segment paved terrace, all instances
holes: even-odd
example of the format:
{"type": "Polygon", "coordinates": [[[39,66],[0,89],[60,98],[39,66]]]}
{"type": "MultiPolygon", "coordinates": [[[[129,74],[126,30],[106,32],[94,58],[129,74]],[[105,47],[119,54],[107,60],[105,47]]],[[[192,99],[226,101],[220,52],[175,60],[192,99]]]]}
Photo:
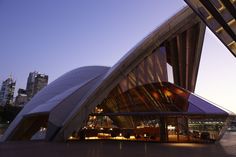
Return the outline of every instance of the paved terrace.
{"type": "Polygon", "coordinates": [[[223,138],[219,143],[215,144],[193,144],[189,143],[183,144],[179,143],[175,144],[147,143],[143,142],[121,141],[87,141],[60,143],[34,142],[14,142],[0,143],[0,157],[48,157],[46,156],[54,157],[94,157],[116,157],[120,156],[125,157],[133,157],[131,156],[140,157],[210,157],[208,156],[217,157],[231,157],[236,156],[236,132],[227,132],[223,138]]]}

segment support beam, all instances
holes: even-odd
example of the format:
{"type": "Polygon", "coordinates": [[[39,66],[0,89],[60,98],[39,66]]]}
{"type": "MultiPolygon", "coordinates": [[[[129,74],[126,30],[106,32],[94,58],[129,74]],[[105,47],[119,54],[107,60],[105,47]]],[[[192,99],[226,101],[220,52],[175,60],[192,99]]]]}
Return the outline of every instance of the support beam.
{"type": "Polygon", "coordinates": [[[236,18],[236,10],[233,5],[230,1],[231,0],[221,0],[221,1],[230,13],[234,18],[235,20],[236,18]]]}
{"type": "Polygon", "coordinates": [[[236,49],[235,45],[236,39],[236,1],[228,0],[185,0],[185,1],[205,23],[210,29],[219,39],[229,50],[236,58],[236,49]]]}
{"type": "Polygon", "coordinates": [[[214,16],[217,22],[221,24],[224,29],[235,42],[236,40],[236,36],[234,32],[224,20],[223,18],[214,6],[207,0],[200,0],[200,1],[204,6],[212,15],[213,16],[214,16]]]}

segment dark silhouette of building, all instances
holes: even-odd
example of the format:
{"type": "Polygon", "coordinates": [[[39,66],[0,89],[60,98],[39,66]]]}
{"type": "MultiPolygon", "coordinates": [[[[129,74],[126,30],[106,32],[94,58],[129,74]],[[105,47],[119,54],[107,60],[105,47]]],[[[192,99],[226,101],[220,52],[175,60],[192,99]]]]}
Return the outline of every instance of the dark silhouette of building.
{"type": "Polygon", "coordinates": [[[25,105],[27,103],[28,99],[27,94],[25,89],[21,89],[21,87],[18,91],[18,95],[16,97],[15,102],[15,106],[21,106],[21,107],[25,105]]]}
{"type": "Polygon", "coordinates": [[[12,77],[7,78],[4,82],[3,80],[0,92],[0,105],[4,106],[8,105],[12,105],[13,103],[14,90],[15,90],[16,81],[13,80],[12,77]]]}
{"type": "Polygon", "coordinates": [[[42,74],[38,72],[30,72],[28,77],[26,89],[26,93],[28,97],[28,100],[30,100],[34,95],[48,84],[48,75],[42,74]]]}

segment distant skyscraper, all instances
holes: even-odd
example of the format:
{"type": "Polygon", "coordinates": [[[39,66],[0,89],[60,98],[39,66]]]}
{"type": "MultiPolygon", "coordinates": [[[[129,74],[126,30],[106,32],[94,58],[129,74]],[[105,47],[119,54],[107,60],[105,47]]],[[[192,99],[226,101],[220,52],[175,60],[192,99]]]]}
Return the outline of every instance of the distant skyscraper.
{"type": "Polygon", "coordinates": [[[43,88],[48,84],[48,75],[42,74],[38,72],[30,72],[28,77],[26,89],[26,93],[28,97],[29,100],[39,91],[43,88]]]}
{"type": "Polygon", "coordinates": [[[14,90],[15,90],[16,81],[13,80],[12,77],[9,77],[9,78],[2,82],[2,84],[0,92],[0,105],[4,106],[7,105],[12,105],[13,103],[14,90]]]}
{"type": "Polygon", "coordinates": [[[23,106],[27,103],[28,99],[26,92],[26,90],[25,89],[21,89],[21,87],[18,91],[18,95],[16,97],[15,102],[15,106],[23,106]]]}

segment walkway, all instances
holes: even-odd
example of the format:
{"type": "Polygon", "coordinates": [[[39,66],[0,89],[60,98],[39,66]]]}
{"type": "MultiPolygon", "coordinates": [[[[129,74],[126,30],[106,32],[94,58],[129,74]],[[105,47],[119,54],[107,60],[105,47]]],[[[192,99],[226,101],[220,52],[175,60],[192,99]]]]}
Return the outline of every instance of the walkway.
{"type": "Polygon", "coordinates": [[[174,144],[146,143],[141,142],[121,141],[82,141],[78,142],[58,143],[34,142],[16,142],[0,143],[0,157],[48,157],[54,157],[52,156],[61,157],[112,157],[133,157],[131,156],[138,157],[207,157],[211,156],[218,157],[231,157],[236,156],[236,132],[231,132],[225,134],[224,138],[219,143],[215,144],[193,144],[189,143],[185,144],[174,144]]]}

